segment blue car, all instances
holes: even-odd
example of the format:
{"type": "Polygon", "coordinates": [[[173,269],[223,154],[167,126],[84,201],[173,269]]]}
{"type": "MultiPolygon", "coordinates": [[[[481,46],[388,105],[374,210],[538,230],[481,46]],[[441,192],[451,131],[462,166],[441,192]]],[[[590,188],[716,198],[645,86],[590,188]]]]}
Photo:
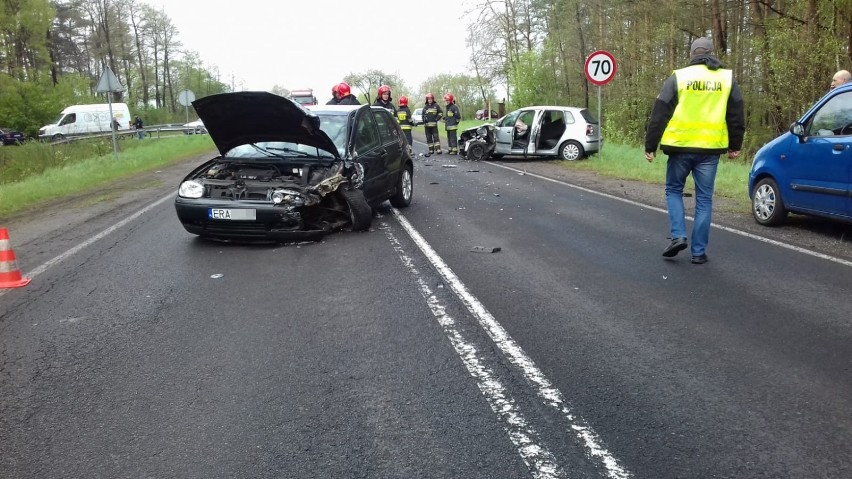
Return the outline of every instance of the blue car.
{"type": "Polygon", "coordinates": [[[852,202],[850,184],[852,180],[852,96],[852,84],[845,84],[828,92],[797,121],[792,124],[789,131],[769,142],[757,152],[750,171],[748,184],[754,218],[760,225],[773,226],[783,224],[789,212],[819,216],[845,221],[852,221],[852,202]]]}

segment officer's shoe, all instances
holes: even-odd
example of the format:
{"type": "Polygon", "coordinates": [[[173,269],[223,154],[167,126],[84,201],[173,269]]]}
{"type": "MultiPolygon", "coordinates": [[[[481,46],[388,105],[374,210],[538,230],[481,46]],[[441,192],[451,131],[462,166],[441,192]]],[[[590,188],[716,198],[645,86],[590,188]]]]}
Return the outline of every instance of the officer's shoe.
{"type": "Polygon", "coordinates": [[[665,249],[662,254],[662,256],[667,257],[672,257],[676,256],[679,252],[687,248],[688,244],[686,238],[674,238],[671,242],[665,249]]]}
{"type": "Polygon", "coordinates": [[[708,258],[706,254],[701,254],[703,255],[692,256],[691,263],[694,264],[703,264],[707,262],[708,258]]]}
{"type": "Polygon", "coordinates": [[[444,153],[441,151],[443,150],[438,149],[435,153],[439,155],[444,153]]]}

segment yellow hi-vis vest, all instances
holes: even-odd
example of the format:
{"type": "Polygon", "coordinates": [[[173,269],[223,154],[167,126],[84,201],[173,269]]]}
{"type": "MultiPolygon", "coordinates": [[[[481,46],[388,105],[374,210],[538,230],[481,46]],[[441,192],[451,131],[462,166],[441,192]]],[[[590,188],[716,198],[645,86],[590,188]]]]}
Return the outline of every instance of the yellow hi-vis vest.
{"type": "Polygon", "coordinates": [[[711,70],[702,64],[690,66],[674,71],[677,87],[678,103],[661,139],[661,145],[676,147],[711,149],[727,149],[729,142],[726,120],[726,109],[732,86],[732,71],[725,69],[711,70]]]}

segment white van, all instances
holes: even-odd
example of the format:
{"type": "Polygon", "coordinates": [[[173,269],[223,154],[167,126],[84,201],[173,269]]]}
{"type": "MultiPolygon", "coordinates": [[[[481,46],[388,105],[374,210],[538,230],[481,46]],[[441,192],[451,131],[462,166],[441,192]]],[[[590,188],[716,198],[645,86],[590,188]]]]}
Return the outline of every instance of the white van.
{"type": "MultiPolygon", "coordinates": [[[[87,104],[69,106],[62,111],[54,123],[42,127],[39,131],[39,139],[55,140],[70,136],[101,132],[109,132],[111,127],[110,104],[87,104]]],[[[112,115],[118,121],[118,130],[129,130],[131,126],[131,119],[127,103],[112,103],[112,115]]]]}

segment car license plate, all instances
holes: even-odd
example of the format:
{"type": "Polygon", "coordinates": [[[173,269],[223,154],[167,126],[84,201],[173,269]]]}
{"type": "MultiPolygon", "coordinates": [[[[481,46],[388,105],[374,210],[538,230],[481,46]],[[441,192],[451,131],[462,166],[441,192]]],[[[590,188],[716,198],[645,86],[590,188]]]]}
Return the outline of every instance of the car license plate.
{"type": "Polygon", "coordinates": [[[208,208],[208,215],[209,219],[218,220],[247,220],[251,221],[256,220],[256,209],[235,209],[213,208],[208,208]]]}

